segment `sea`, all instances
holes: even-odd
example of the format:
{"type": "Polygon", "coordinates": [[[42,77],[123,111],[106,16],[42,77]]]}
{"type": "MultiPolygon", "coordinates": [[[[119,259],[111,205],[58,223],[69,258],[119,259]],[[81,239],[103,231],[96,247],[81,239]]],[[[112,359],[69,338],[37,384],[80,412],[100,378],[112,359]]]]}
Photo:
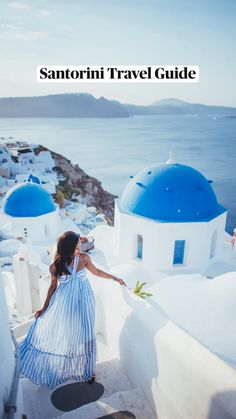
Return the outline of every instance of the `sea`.
{"type": "Polygon", "coordinates": [[[24,140],[30,143],[42,144],[50,149],[67,157],[73,164],[77,164],[90,175],[96,177],[107,191],[119,196],[130,178],[139,171],[154,164],[160,164],[167,161],[171,151],[175,162],[189,165],[197,169],[208,179],[213,181],[212,186],[218,198],[218,202],[228,209],[228,213],[226,229],[231,235],[236,225],[236,118],[191,115],[187,116],[152,115],[150,116],[136,116],[129,118],[92,118],[0,118],[0,137],[12,137],[16,140],[24,140]]]}

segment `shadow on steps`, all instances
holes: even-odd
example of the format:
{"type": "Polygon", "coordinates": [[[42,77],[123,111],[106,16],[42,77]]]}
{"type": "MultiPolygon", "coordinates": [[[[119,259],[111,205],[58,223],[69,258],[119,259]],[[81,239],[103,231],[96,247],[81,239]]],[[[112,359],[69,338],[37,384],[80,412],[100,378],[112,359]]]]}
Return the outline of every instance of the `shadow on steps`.
{"type": "Polygon", "coordinates": [[[78,382],[76,383],[68,384],[58,388],[52,393],[51,397],[51,401],[54,406],[58,409],[62,411],[67,412],[78,408],[89,403],[95,402],[100,399],[104,392],[104,388],[102,384],[95,382],[92,385],[85,382],[78,382]]]}

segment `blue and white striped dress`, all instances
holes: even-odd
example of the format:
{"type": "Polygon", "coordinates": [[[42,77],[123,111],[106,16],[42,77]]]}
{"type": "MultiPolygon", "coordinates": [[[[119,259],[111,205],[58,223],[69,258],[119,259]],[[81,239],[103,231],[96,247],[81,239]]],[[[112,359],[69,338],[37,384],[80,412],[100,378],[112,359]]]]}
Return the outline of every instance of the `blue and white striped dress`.
{"type": "Polygon", "coordinates": [[[68,265],[69,275],[64,275],[58,278],[59,284],[52,297],[48,307],[43,314],[34,321],[24,342],[20,345],[21,365],[21,375],[28,378],[35,384],[52,388],[70,379],[78,381],[84,381],[90,378],[95,374],[96,352],[96,346],[94,329],[95,315],[95,302],[93,293],[89,282],[86,276],[86,268],[77,272],[79,258],[75,257],[73,269],[68,265]]]}

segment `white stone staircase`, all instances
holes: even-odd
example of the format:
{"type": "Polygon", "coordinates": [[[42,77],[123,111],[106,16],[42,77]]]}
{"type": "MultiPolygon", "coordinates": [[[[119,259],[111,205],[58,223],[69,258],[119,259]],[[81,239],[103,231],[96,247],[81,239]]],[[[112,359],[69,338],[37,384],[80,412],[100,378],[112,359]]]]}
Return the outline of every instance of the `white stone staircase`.
{"type": "Polygon", "coordinates": [[[104,393],[100,399],[94,402],[82,406],[76,409],[66,412],[56,409],[51,402],[51,396],[53,390],[33,385],[28,379],[21,379],[23,391],[24,408],[27,419],[96,419],[115,412],[122,411],[127,411],[131,413],[138,419],[154,419],[155,417],[141,389],[132,386],[121,364],[120,360],[115,358],[111,359],[107,352],[108,348],[98,341],[97,343],[98,349],[98,360],[96,374],[96,381],[100,383],[104,386],[104,393]]]}

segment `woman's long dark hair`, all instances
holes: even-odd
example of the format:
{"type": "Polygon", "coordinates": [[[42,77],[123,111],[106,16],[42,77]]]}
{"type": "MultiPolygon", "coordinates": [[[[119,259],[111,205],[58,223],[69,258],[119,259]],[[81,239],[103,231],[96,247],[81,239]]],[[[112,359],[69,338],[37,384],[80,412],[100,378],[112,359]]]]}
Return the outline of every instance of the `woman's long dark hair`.
{"type": "Polygon", "coordinates": [[[72,231],[67,231],[59,237],[57,244],[57,248],[56,253],[54,259],[55,269],[55,273],[53,274],[57,277],[63,274],[64,273],[68,273],[69,275],[68,266],[71,264],[74,253],[80,237],[79,235],[72,231]]]}

